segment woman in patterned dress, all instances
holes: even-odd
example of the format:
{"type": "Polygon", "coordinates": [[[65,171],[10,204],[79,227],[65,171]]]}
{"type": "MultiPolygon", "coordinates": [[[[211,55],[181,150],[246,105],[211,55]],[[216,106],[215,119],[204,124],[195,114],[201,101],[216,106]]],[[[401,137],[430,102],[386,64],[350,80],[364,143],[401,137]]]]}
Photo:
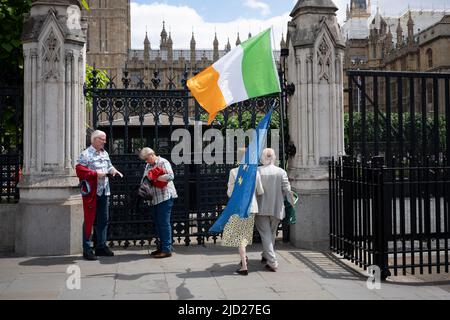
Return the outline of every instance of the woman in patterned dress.
{"type": "MultiPolygon", "coordinates": [[[[222,246],[235,247],[239,248],[239,252],[241,260],[240,267],[236,272],[242,275],[248,275],[248,271],[246,251],[246,246],[252,244],[255,215],[258,211],[258,206],[256,198],[256,195],[262,195],[264,192],[259,172],[257,172],[255,188],[255,192],[253,196],[249,217],[245,219],[240,218],[238,215],[232,215],[229,219],[224,228],[223,233],[222,246]]],[[[229,176],[227,195],[231,198],[239,168],[239,167],[231,169],[229,176]]],[[[242,159],[245,153],[245,148],[238,149],[238,159],[242,159]]]]}

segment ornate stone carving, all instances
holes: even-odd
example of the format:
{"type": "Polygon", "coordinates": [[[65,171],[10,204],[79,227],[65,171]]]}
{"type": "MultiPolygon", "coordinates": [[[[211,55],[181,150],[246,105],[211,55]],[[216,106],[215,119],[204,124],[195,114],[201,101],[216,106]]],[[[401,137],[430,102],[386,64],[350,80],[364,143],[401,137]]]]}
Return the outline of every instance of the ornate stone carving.
{"type": "Polygon", "coordinates": [[[58,81],[59,75],[59,71],[58,64],[60,60],[60,47],[61,45],[55,35],[53,29],[52,29],[49,34],[42,47],[42,75],[44,80],[54,79],[58,81]]]}
{"type": "Polygon", "coordinates": [[[319,69],[319,80],[320,82],[323,78],[324,79],[329,83],[330,78],[331,64],[331,53],[330,48],[327,42],[324,37],[323,37],[318,48],[317,54],[317,58],[319,69]]]}
{"type": "Polygon", "coordinates": [[[81,13],[79,7],[75,5],[72,5],[67,8],[67,20],[66,24],[68,29],[71,30],[81,30],[80,20],[81,16],[81,13]]]}
{"type": "Polygon", "coordinates": [[[74,58],[74,55],[72,50],[66,50],[65,55],[66,64],[72,62],[74,58]]]}

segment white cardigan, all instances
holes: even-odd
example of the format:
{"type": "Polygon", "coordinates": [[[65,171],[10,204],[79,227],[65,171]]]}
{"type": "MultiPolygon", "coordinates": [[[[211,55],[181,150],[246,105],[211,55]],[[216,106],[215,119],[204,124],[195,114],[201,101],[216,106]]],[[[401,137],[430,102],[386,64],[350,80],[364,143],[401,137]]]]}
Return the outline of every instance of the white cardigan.
{"type": "MultiPolygon", "coordinates": [[[[255,190],[252,201],[251,206],[250,213],[257,213],[258,211],[258,203],[256,199],[256,195],[261,195],[265,192],[264,191],[259,172],[257,172],[256,179],[255,190]]],[[[239,168],[238,166],[238,168],[234,168],[230,170],[229,177],[227,193],[228,197],[231,197],[233,191],[236,178],[239,168]]]]}
{"type": "Polygon", "coordinates": [[[285,218],[284,201],[285,195],[291,204],[294,202],[291,188],[286,171],[272,164],[264,166],[260,166],[258,170],[261,176],[261,180],[265,191],[263,195],[257,197],[258,207],[259,208],[258,215],[273,216],[281,220],[285,218]]]}

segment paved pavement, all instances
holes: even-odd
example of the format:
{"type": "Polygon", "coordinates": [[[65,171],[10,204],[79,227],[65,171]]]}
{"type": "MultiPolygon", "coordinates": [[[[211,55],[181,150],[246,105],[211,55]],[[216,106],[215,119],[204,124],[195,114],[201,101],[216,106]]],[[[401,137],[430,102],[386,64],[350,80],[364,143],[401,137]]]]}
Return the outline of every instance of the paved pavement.
{"type": "Polygon", "coordinates": [[[175,246],[176,251],[171,258],[161,259],[150,258],[148,248],[122,249],[115,248],[116,256],[111,258],[101,257],[99,261],[85,261],[79,256],[45,257],[0,257],[0,299],[128,299],[195,300],[199,299],[226,300],[277,300],[281,299],[292,300],[309,299],[322,300],[337,299],[380,300],[385,299],[450,300],[450,274],[415,276],[410,275],[393,277],[382,283],[380,289],[369,290],[366,283],[367,277],[364,272],[354,268],[346,261],[332,254],[319,252],[300,250],[287,244],[277,243],[280,266],[278,272],[268,272],[260,262],[260,245],[254,244],[249,251],[249,276],[242,276],[234,273],[238,266],[239,258],[236,250],[212,244],[187,246],[179,245],[175,246]],[[81,273],[80,289],[69,289],[77,284],[74,271],[70,274],[66,273],[69,266],[78,266],[81,273]]]}

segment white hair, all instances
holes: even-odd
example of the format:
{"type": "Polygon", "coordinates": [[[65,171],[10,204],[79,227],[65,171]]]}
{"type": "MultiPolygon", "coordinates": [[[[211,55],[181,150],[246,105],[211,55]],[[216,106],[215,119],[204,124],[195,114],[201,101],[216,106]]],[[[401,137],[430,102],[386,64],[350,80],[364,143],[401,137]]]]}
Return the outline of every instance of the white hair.
{"type": "Polygon", "coordinates": [[[93,142],[95,138],[102,136],[106,136],[106,133],[104,131],[98,130],[96,130],[92,132],[91,137],[91,143],[93,142]]]}
{"type": "Polygon", "coordinates": [[[155,154],[154,150],[148,147],[145,147],[140,151],[139,156],[142,160],[145,160],[147,157],[148,156],[152,154],[155,154]]]}
{"type": "Polygon", "coordinates": [[[261,158],[261,163],[264,165],[275,164],[276,159],[276,155],[274,149],[270,148],[267,148],[263,150],[261,158]]]}

